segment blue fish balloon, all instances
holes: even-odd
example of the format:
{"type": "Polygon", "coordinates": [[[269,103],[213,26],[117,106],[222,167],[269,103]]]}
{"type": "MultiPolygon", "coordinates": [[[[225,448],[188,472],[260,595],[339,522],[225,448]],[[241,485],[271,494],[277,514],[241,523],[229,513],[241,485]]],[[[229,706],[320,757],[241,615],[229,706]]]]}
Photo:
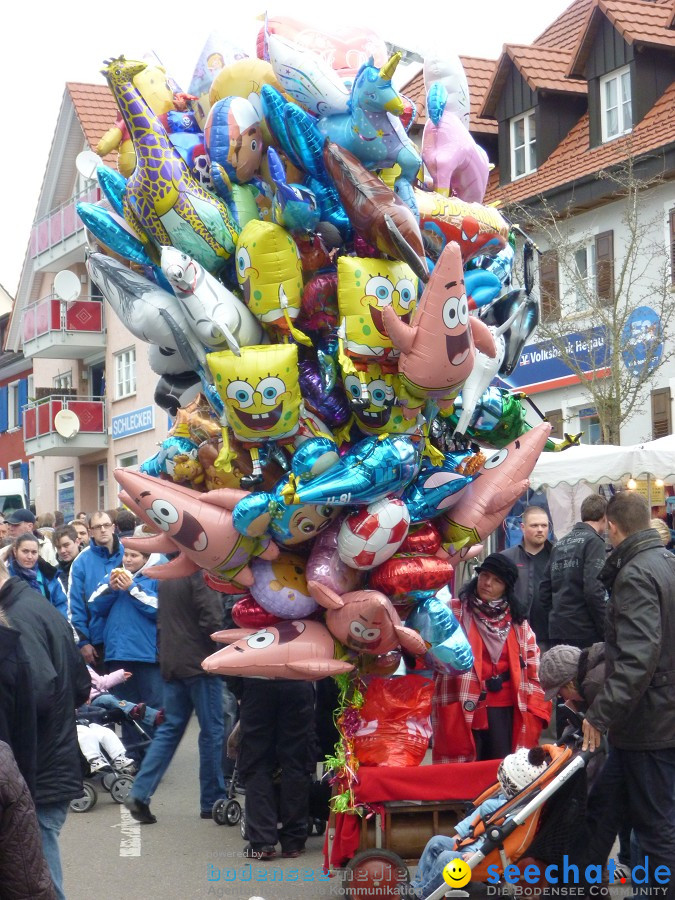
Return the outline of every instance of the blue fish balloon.
{"type": "Polygon", "coordinates": [[[430,646],[424,657],[426,665],[443,674],[452,675],[467,671],[473,664],[473,654],[467,637],[449,606],[440,598],[444,594],[449,594],[446,588],[438,595],[422,600],[406,619],[406,625],[418,632],[430,646]]]}

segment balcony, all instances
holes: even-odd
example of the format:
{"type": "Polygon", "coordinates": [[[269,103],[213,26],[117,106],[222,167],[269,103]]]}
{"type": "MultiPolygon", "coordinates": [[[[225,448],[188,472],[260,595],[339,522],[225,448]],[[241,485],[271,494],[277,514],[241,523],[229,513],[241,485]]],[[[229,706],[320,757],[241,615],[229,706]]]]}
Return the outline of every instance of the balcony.
{"type": "Polygon", "coordinates": [[[23,354],[27,358],[70,359],[81,359],[89,356],[94,352],[105,348],[105,328],[102,301],[88,299],[78,300],[66,303],[52,294],[27,306],[22,315],[22,332],[23,354]]]}
{"type": "Polygon", "coordinates": [[[99,186],[94,186],[81,192],[54,209],[34,223],[31,233],[29,254],[36,267],[49,271],[56,271],[83,257],[81,249],[84,226],[76,211],[76,204],[82,202],[96,203],[103,197],[99,186]]]}
{"type": "Polygon", "coordinates": [[[104,399],[82,396],[70,397],[63,395],[53,395],[39,401],[30,403],[23,409],[23,427],[25,451],[27,456],[81,456],[108,448],[108,439],[104,399]],[[76,415],[79,422],[79,431],[73,437],[67,438],[58,433],[55,421],[57,414],[63,410],[68,410],[76,415]]]}

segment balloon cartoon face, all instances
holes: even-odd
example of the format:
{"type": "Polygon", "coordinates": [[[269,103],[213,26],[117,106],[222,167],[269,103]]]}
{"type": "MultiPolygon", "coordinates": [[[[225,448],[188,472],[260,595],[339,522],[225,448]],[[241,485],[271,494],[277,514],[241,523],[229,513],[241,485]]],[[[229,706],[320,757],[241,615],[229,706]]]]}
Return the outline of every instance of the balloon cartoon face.
{"type": "Polygon", "coordinates": [[[247,304],[260,321],[283,332],[287,331],[284,310],[291,319],[296,319],[300,312],[303,282],[301,260],[296,244],[290,235],[281,227],[272,223],[254,220],[249,222],[242,231],[237,242],[236,257],[237,278],[247,304]]]}
{"type": "Polygon", "coordinates": [[[302,618],[311,614],[318,606],[309,593],[305,575],[305,560],[296,554],[283,552],[275,562],[258,560],[252,570],[254,574],[254,582],[250,589],[251,594],[264,609],[282,618],[302,618]]]}
{"type": "Polygon", "coordinates": [[[354,405],[353,411],[359,430],[368,435],[384,433],[404,433],[414,430],[416,424],[405,419],[400,406],[395,405],[396,389],[399,379],[395,376],[386,381],[381,366],[377,364],[370,364],[362,375],[362,379],[355,375],[350,374],[343,377],[344,386],[349,399],[359,400],[362,395],[362,380],[364,381],[370,403],[366,406],[354,405]]]}
{"type": "Polygon", "coordinates": [[[229,351],[207,354],[207,360],[215,381],[216,387],[225,407],[225,413],[230,427],[236,436],[247,442],[276,439],[292,435],[298,427],[300,402],[297,362],[297,346],[292,344],[280,344],[242,348],[240,357],[229,351]]]}
{"type": "Polygon", "coordinates": [[[204,136],[207,149],[211,161],[222,165],[229,177],[236,183],[242,184],[251,180],[260,167],[263,151],[263,140],[259,114],[249,100],[239,97],[229,97],[215,103],[211,109],[204,130],[204,136]]]}
{"type": "Polygon", "coordinates": [[[390,306],[399,318],[407,322],[416,308],[418,279],[405,263],[394,263],[381,260],[350,257],[341,257],[338,262],[338,300],[340,315],[343,320],[348,351],[365,356],[393,354],[393,346],[383,324],[383,310],[390,306]]]}

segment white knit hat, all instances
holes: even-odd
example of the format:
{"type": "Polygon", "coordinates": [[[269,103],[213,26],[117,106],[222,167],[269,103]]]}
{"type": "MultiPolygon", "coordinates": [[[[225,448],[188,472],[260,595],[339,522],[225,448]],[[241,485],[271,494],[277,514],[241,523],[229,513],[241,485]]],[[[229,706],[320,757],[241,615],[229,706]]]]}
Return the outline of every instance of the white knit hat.
{"type": "Polygon", "coordinates": [[[530,749],[522,748],[504,758],[499,767],[497,776],[504,793],[509,797],[513,797],[531,783],[547,769],[547,754],[540,746],[530,749]]]}

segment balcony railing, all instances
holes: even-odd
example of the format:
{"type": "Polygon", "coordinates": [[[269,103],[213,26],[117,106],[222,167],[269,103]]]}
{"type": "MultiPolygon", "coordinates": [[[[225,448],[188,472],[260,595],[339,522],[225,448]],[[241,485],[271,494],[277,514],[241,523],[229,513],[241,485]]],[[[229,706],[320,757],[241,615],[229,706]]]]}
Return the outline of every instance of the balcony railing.
{"type": "Polygon", "coordinates": [[[87,357],[94,351],[105,347],[105,330],[103,304],[100,300],[87,298],[70,302],[61,301],[53,293],[25,307],[22,316],[22,339],[24,356],[28,358],[77,359],[87,357]]]}
{"type": "Polygon", "coordinates": [[[76,456],[88,454],[107,447],[108,441],[105,406],[105,401],[99,397],[83,396],[52,395],[44,399],[32,402],[25,406],[23,412],[24,444],[28,456],[76,456]],[[68,410],[77,416],[79,423],[79,431],[72,438],[66,438],[59,434],[55,422],[57,414],[63,410],[68,410]]]}
{"type": "Polygon", "coordinates": [[[85,227],[76,212],[76,204],[80,202],[97,203],[101,198],[101,190],[97,185],[70,198],[34,223],[31,234],[30,249],[30,257],[34,258],[58,245],[85,227]]]}

